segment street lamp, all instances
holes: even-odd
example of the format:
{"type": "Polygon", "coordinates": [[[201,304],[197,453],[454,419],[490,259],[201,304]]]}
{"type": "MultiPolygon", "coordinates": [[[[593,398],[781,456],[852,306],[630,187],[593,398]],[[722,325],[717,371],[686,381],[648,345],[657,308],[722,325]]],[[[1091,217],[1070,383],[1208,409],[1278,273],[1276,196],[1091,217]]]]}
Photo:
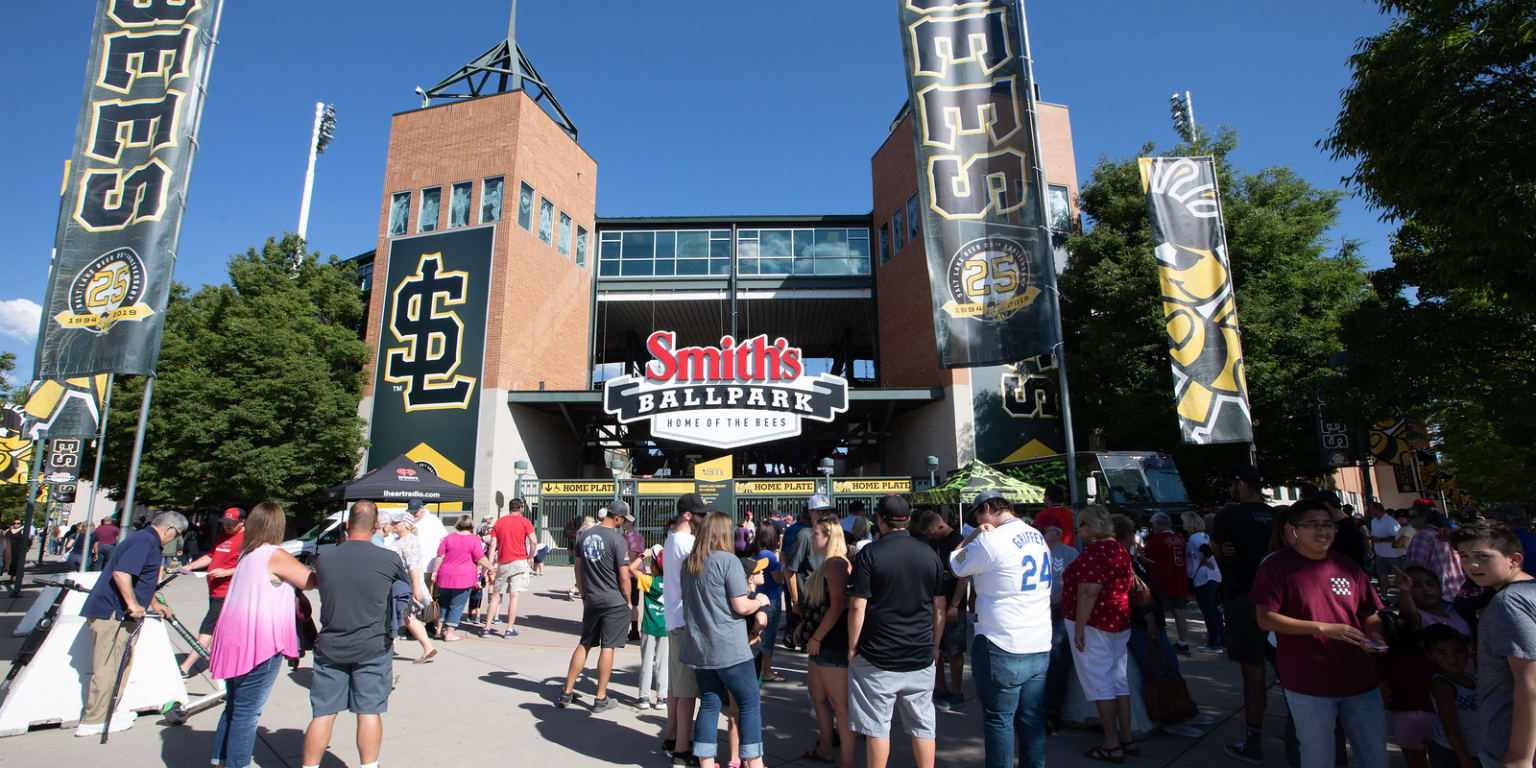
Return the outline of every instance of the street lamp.
{"type": "Polygon", "coordinates": [[[931,455],[926,457],[925,464],[929,475],[930,483],[929,489],[936,487],[936,472],[939,462],[937,457],[931,455]]]}
{"type": "Polygon", "coordinates": [[[514,467],[516,478],[516,487],[513,496],[515,498],[523,498],[523,476],[529,472],[530,466],[528,462],[524,460],[518,460],[514,462],[514,467]]]}
{"type": "Polygon", "coordinates": [[[625,470],[625,463],[622,459],[614,458],[610,462],[610,468],[614,473],[614,499],[616,502],[619,498],[619,475],[625,470]]]}
{"type": "Polygon", "coordinates": [[[830,458],[824,458],[819,461],[818,469],[824,475],[825,483],[826,495],[829,505],[832,503],[833,489],[831,477],[835,469],[835,462],[830,458]]]}

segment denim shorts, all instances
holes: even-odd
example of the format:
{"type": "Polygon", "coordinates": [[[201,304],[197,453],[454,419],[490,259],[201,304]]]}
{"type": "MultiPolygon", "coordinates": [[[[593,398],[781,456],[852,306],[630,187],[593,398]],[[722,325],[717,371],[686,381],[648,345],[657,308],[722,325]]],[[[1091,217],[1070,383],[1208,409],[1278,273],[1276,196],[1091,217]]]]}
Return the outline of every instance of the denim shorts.
{"type": "Polygon", "coordinates": [[[824,645],[816,655],[808,657],[810,661],[822,667],[829,668],[847,668],[849,665],[848,652],[846,648],[828,648],[824,645]]]}

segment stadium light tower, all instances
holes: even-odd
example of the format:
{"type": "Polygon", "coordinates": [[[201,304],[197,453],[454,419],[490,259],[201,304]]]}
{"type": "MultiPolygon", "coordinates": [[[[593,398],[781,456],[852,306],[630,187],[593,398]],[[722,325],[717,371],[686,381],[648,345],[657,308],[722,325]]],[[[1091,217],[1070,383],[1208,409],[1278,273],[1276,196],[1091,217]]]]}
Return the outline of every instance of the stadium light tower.
{"type": "Polygon", "coordinates": [[[1175,92],[1169,97],[1170,110],[1175,131],[1186,141],[1191,142],[1198,138],[1198,133],[1194,117],[1191,91],[1185,91],[1181,93],[1175,92]]]}
{"type": "MultiPolygon", "coordinates": [[[[308,157],[308,164],[305,179],[297,234],[302,242],[306,238],[316,160],[318,154],[323,153],[333,139],[336,122],[335,106],[317,102],[315,106],[315,117],[308,157]]],[[[303,257],[303,247],[301,243],[299,256],[301,261],[303,257]]]]}

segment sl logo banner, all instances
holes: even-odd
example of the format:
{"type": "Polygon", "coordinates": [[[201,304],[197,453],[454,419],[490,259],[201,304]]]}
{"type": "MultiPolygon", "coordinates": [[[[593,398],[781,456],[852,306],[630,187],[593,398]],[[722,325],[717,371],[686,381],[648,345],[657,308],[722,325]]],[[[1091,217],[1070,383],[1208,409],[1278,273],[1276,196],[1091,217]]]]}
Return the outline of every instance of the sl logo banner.
{"type": "Polygon", "coordinates": [[[401,282],[392,292],[389,309],[389,329],[395,339],[405,345],[387,350],[384,379],[388,382],[404,384],[403,397],[406,411],[467,408],[476,383],[475,377],[456,374],[463,358],[464,325],[459,315],[448,307],[465,304],[467,296],[468,272],[443,270],[442,253],[421,255],[415,273],[401,282]]]}

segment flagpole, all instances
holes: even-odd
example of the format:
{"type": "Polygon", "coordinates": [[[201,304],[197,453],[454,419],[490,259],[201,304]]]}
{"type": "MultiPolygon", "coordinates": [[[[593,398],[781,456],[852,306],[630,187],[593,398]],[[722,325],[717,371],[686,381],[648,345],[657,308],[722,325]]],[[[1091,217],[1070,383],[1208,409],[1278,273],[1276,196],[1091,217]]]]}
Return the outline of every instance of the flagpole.
{"type": "MultiPolygon", "coordinates": [[[[1232,255],[1228,245],[1225,230],[1226,224],[1219,178],[1219,168],[1216,156],[1210,155],[1213,185],[1217,210],[1218,232],[1222,254],[1226,262],[1227,281],[1233,284],[1231,293],[1233,312],[1232,323],[1241,344],[1241,328],[1237,319],[1235,283],[1233,283],[1231,264],[1232,255]]],[[[1252,415],[1250,410],[1249,416],[1250,426],[1250,439],[1248,443],[1249,463],[1256,468],[1258,464],[1256,442],[1252,436],[1252,415]]],[[[1247,392],[1246,373],[1245,370],[1242,374],[1244,404],[1251,402],[1247,392]]]]}
{"type": "MultiPolygon", "coordinates": [[[[30,543],[33,528],[32,524],[43,455],[46,449],[46,432],[34,433],[33,441],[31,473],[29,477],[28,494],[25,510],[24,539],[30,543]]],[[[20,597],[25,571],[25,551],[15,555],[17,565],[10,594],[11,598],[20,597]]]]}
{"type": "MultiPolygon", "coordinates": [[[[1058,371],[1068,493],[1070,505],[1076,510],[1081,502],[1076,470],[1075,441],[1072,422],[1063,328],[1061,318],[1060,299],[1054,255],[1050,256],[1048,269],[1049,279],[1047,288],[1053,304],[1053,317],[1056,342],[1052,350],[1058,371]]],[[[1040,159],[1039,118],[1033,73],[1033,63],[1029,40],[1028,27],[1022,2],[1017,4],[1026,78],[1027,104],[1031,122],[1033,181],[1038,199],[1039,235],[1049,252],[1051,240],[1044,174],[1040,159]]]]}
{"type": "Polygon", "coordinates": [[[130,517],[133,513],[136,491],[137,475],[140,464],[143,444],[154,384],[156,377],[152,372],[146,377],[144,390],[130,463],[130,469],[120,518],[119,527],[126,530],[131,523],[130,517]]]}
{"type": "Polygon", "coordinates": [[[99,489],[102,459],[104,449],[108,415],[110,410],[112,391],[115,380],[115,373],[109,373],[103,398],[99,421],[99,429],[91,488],[87,503],[85,524],[81,534],[85,541],[82,545],[82,554],[79,570],[82,574],[86,572],[90,563],[89,538],[93,528],[93,519],[94,505],[99,489]]]}

